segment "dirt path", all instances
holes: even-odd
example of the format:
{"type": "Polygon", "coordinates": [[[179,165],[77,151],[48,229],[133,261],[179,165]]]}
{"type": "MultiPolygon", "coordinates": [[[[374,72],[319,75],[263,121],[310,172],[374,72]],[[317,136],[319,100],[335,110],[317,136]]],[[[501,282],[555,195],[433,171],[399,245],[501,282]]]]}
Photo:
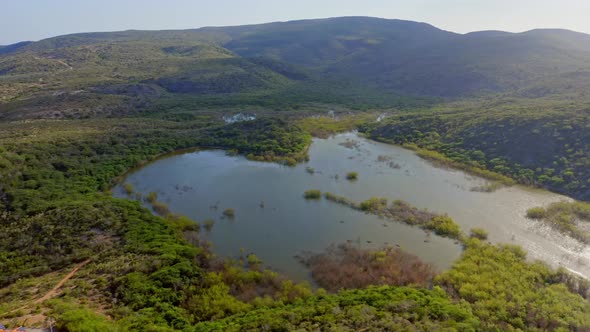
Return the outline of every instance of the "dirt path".
{"type": "MultiPolygon", "coordinates": [[[[43,302],[56,296],[59,290],[67,281],[73,277],[76,272],[91,261],[91,258],[76,265],[73,270],[58,282],[54,288],[53,288],[42,297],[34,301],[33,304],[38,304],[43,302]]],[[[17,311],[26,309],[30,304],[27,304],[23,306],[12,310],[7,313],[17,312],[17,311]]]]}
{"type": "Polygon", "coordinates": [[[87,264],[92,260],[90,259],[89,259],[82,262],[75,266],[73,270],[69,273],[62,279],[58,282],[56,286],[48,292],[42,297],[34,301],[35,304],[41,303],[55,296],[61,287],[70,279],[71,279],[78,270],[87,264]]]}

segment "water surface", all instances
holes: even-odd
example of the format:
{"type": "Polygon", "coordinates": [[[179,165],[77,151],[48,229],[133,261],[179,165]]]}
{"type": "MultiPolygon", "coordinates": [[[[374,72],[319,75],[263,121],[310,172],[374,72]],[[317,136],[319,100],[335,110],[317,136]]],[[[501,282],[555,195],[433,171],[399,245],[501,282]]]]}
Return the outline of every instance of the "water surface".
{"type": "MultiPolygon", "coordinates": [[[[160,200],[168,204],[173,212],[186,215],[198,221],[212,219],[216,221],[211,232],[202,231],[203,236],[212,242],[214,252],[226,256],[239,256],[241,248],[247,253],[253,252],[269,266],[297,280],[309,280],[309,272],[293,257],[305,251],[320,251],[332,244],[350,241],[362,247],[397,245],[442,269],[448,268],[460,254],[460,247],[451,240],[432,235],[428,236],[420,229],[399,223],[383,220],[328,201],[307,201],[302,198],[303,191],[310,189],[328,191],[359,201],[375,196],[405,200],[414,206],[448,214],[467,231],[472,227],[480,227],[489,231],[491,241],[519,244],[529,252],[529,257],[543,260],[554,266],[561,265],[579,274],[590,277],[590,250],[576,241],[524,216],[528,208],[543,205],[567,198],[545,191],[516,187],[504,188],[492,193],[472,192],[471,188],[484,184],[485,180],[454,170],[438,168],[409,151],[399,147],[375,142],[347,133],[328,139],[315,139],[309,151],[310,160],[307,164],[290,167],[267,163],[249,161],[240,156],[227,156],[224,151],[212,150],[193,152],[161,159],[129,174],[125,181],[132,184],[137,191],[145,194],[155,190],[160,200]],[[234,208],[236,215],[233,220],[221,217],[224,208],[234,208]],[[345,174],[351,171],[359,172],[359,179],[353,183],[345,179],[345,174]],[[314,175],[306,171],[309,167],[314,169],[314,175]]],[[[113,192],[118,197],[126,197],[122,187],[118,185],[113,192]]]]}

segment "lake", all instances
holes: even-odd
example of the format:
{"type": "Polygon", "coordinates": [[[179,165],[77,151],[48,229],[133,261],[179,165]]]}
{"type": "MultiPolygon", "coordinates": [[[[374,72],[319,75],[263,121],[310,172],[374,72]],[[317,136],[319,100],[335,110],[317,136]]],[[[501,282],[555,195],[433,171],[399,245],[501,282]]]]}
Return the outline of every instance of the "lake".
{"type": "MultiPolygon", "coordinates": [[[[333,244],[349,241],[367,249],[387,245],[397,245],[431,263],[441,270],[448,268],[461,252],[461,247],[452,240],[427,234],[418,228],[381,219],[325,200],[309,201],[302,197],[304,190],[316,189],[360,201],[376,196],[404,200],[417,207],[448,214],[467,232],[474,226],[488,230],[490,241],[518,244],[524,248],[532,259],[540,259],[554,266],[563,266],[580,275],[590,277],[590,249],[569,237],[560,234],[542,223],[526,219],[525,214],[528,208],[545,205],[568,198],[553,193],[516,186],[500,189],[492,193],[473,192],[472,188],[486,184],[485,180],[454,170],[439,168],[400,147],[376,142],[360,137],[355,133],[346,133],[327,139],[314,139],[309,151],[310,162],[293,167],[250,161],[241,156],[229,156],[221,150],[207,150],[170,155],[129,173],[124,180],[145,196],[150,192],[157,192],[159,201],[168,204],[172,212],[185,215],[200,222],[209,219],[216,221],[211,231],[201,230],[202,237],[212,242],[212,250],[221,256],[238,257],[242,249],[246,253],[255,253],[266,265],[296,280],[310,280],[309,271],[293,257],[308,251],[318,252],[333,244]],[[222,211],[227,208],[235,209],[235,219],[223,218],[222,211]],[[347,181],[344,176],[351,171],[359,172],[358,181],[347,181]]],[[[112,190],[116,197],[128,197],[120,184],[112,190]]]]}

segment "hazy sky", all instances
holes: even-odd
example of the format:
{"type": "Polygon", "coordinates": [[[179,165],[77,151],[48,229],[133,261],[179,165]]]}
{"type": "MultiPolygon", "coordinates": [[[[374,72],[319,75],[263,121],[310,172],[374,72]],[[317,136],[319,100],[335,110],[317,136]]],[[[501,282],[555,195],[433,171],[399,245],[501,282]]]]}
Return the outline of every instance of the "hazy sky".
{"type": "Polygon", "coordinates": [[[518,32],[540,27],[549,28],[563,28],[590,33],[590,0],[372,0],[0,0],[0,45],[25,40],[37,40],[53,36],[79,32],[124,30],[129,29],[180,29],[213,26],[235,25],[299,19],[357,15],[404,19],[426,22],[443,29],[461,33],[480,30],[501,30],[518,32]]]}

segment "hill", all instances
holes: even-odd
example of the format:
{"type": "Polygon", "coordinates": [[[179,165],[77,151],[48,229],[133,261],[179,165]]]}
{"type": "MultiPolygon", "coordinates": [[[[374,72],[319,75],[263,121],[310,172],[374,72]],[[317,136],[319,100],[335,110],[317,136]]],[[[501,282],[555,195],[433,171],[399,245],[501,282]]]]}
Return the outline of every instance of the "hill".
{"type": "MultiPolygon", "coordinates": [[[[3,110],[26,107],[33,116],[47,117],[47,112],[39,112],[39,106],[62,103],[53,97],[83,90],[89,99],[99,99],[106,93],[111,101],[109,109],[121,108],[123,113],[129,111],[121,105],[130,103],[129,93],[148,97],[164,93],[203,96],[219,95],[225,103],[228,96],[253,104],[279,100],[283,106],[301,94],[306,95],[308,102],[337,103],[345,102],[357,106],[416,106],[442,98],[450,99],[498,94],[530,98],[571,95],[576,98],[587,98],[586,92],[590,85],[590,35],[564,30],[534,30],[522,33],[486,32],[458,34],[442,30],[424,23],[363,17],[338,18],[284,22],[245,26],[159,31],[131,31],[66,35],[35,42],[25,42],[0,48],[0,89],[4,103],[27,100],[26,104],[0,105],[3,110]],[[102,87],[114,85],[125,86],[117,89],[102,87]]],[[[27,112],[9,116],[5,110],[1,116],[11,118],[28,117],[27,112]]],[[[76,102],[74,108],[83,110],[87,107],[76,102]]],[[[91,114],[105,112],[94,109],[91,114]]]]}
{"type": "Polygon", "coordinates": [[[221,45],[242,56],[265,56],[292,63],[314,67],[325,77],[353,80],[385,91],[415,95],[449,97],[461,97],[481,94],[514,91],[523,96],[535,96],[552,94],[566,90],[575,91],[587,87],[590,55],[590,35],[564,30],[536,30],[520,33],[490,32],[479,32],[462,35],[444,31],[427,24],[407,21],[357,17],[346,17],[321,20],[310,20],[231,28],[209,29],[204,31],[222,31],[228,33],[231,40],[221,45]],[[543,83],[546,90],[539,89],[543,83]]]}

